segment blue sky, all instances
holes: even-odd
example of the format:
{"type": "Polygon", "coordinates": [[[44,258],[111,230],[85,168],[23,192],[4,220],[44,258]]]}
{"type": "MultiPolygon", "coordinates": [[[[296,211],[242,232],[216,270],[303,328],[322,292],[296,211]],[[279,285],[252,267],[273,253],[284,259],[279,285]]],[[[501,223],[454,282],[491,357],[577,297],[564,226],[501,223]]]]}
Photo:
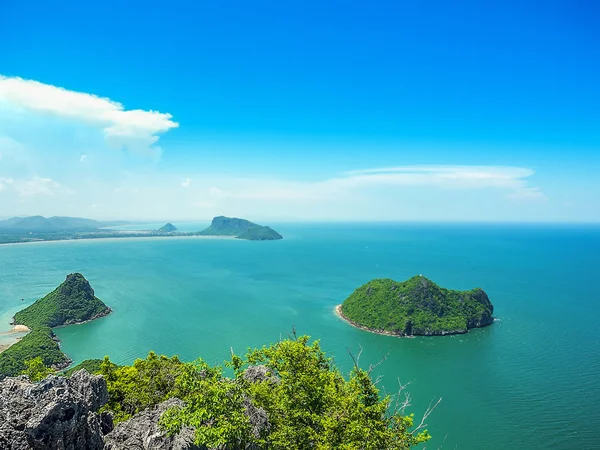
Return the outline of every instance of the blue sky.
{"type": "Polygon", "coordinates": [[[495,2],[466,1],[386,2],[93,2],[37,2],[0,1],[0,216],[37,214],[134,219],[197,220],[221,214],[268,220],[371,220],[600,221],[600,30],[600,8],[593,1],[495,2]]]}

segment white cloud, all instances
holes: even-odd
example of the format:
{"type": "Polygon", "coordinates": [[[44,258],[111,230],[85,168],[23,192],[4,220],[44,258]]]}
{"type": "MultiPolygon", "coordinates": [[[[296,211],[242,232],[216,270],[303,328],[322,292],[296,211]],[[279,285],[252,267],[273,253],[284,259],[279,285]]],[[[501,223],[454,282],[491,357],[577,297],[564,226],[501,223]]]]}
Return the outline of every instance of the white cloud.
{"type": "Polygon", "coordinates": [[[101,127],[108,142],[113,145],[127,148],[131,150],[146,152],[155,155],[160,154],[160,148],[154,146],[158,139],[158,135],[178,126],[170,114],[156,111],[132,110],[126,110],[122,104],[109,99],[86,93],[72,91],[59,87],[17,77],[8,77],[0,75],[0,103],[5,103],[13,107],[35,112],[44,113],[71,119],[80,120],[101,127]]]}
{"type": "Polygon", "coordinates": [[[191,179],[190,178],[186,178],[181,184],[181,186],[185,188],[189,187],[191,183],[191,179]]]}
{"type": "Polygon", "coordinates": [[[14,182],[15,181],[11,178],[6,178],[0,177],[0,192],[1,192],[7,188],[7,187],[12,185],[14,182]]]}
{"type": "Polygon", "coordinates": [[[80,157],[80,162],[83,163],[84,163],[87,158],[87,155],[86,154],[82,154],[80,157]]]}
{"type": "Polygon", "coordinates": [[[432,187],[442,189],[454,189],[473,190],[489,188],[508,191],[507,197],[516,198],[541,199],[545,197],[539,188],[529,187],[526,179],[535,173],[531,169],[516,167],[490,166],[399,166],[401,167],[381,168],[346,172],[340,176],[316,182],[296,182],[284,180],[265,180],[261,181],[249,180],[244,181],[244,187],[233,190],[231,196],[238,198],[280,200],[296,200],[349,199],[372,189],[384,187],[432,187]]]}
{"type": "Polygon", "coordinates": [[[208,189],[208,191],[211,196],[222,197],[227,196],[227,194],[220,189],[216,187],[212,187],[208,189]]]}
{"type": "Polygon", "coordinates": [[[49,196],[54,196],[61,191],[61,185],[52,179],[36,176],[28,180],[23,180],[14,184],[21,197],[31,197],[40,195],[49,196]]]}
{"type": "Polygon", "coordinates": [[[544,200],[548,200],[545,194],[538,188],[524,188],[507,195],[507,198],[514,200],[533,201],[544,200]]]}

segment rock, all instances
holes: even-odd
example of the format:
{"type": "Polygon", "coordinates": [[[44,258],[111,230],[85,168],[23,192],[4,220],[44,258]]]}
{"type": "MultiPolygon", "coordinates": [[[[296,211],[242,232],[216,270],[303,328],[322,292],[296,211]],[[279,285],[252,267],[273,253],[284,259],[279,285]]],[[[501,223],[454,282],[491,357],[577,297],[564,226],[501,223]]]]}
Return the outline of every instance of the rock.
{"type": "Polygon", "coordinates": [[[183,402],[177,398],[172,398],[154,407],[143,411],[137,414],[127,421],[117,424],[113,431],[109,433],[104,437],[105,443],[105,450],[188,450],[196,449],[203,450],[207,448],[194,445],[194,431],[190,428],[184,428],[177,436],[169,437],[159,429],[158,422],[164,412],[171,407],[176,406],[183,406],[183,402]]]}
{"type": "Polygon", "coordinates": [[[264,365],[256,365],[254,366],[249,366],[244,372],[243,377],[248,381],[253,383],[265,381],[269,381],[275,383],[279,383],[280,379],[269,369],[264,365]]]}
{"type": "Polygon", "coordinates": [[[0,449],[5,450],[23,450],[27,449],[46,450],[102,450],[104,446],[101,429],[109,427],[96,411],[105,404],[108,398],[106,383],[102,376],[92,376],[84,370],[76,372],[71,378],[50,376],[36,385],[25,376],[4,379],[0,384],[0,449]]]}

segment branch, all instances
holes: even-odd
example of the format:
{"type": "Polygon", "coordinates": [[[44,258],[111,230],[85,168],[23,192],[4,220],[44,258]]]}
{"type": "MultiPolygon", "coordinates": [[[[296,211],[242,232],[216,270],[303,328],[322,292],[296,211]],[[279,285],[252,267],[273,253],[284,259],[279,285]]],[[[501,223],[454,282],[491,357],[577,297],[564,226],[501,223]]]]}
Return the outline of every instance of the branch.
{"type": "Polygon", "coordinates": [[[440,397],[433,407],[431,406],[432,402],[431,401],[429,405],[423,416],[421,421],[419,425],[411,431],[412,436],[413,435],[419,430],[423,428],[428,425],[424,422],[429,416],[437,407],[441,401],[443,399],[440,397]]]}

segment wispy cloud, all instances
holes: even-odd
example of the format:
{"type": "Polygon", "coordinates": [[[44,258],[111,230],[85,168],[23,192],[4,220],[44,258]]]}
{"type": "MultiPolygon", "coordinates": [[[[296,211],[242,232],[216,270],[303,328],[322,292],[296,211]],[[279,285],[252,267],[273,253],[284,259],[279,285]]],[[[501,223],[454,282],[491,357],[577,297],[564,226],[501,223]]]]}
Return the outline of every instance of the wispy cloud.
{"type": "Polygon", "coordinates": [[[230,195],[240,198],[282,200],[315,200],[329,198],[347,199],[367,190],[383,187],[430,187],[442,189],[462,189],[466,190],[495,189],[506,191],[506,197],[513,199],[542,199],[546,198],[539,188],[529,186],[527,178],[533,175],[533,171],[527,168],[496,166],[401,166],[399,167],[383,168],[349,171],[335,177],[316,182],[296,182],[284,180],[245,180],[243,189],[237,189],[230,195]]]}
{"type": "Polygon", "coordinates": [[[141,151],[154,155],[160,154],[160,148],[155,146],[160,134],[178,126],[170,114],[155,111],[133,110],[126,110],[122,104],[107,98],[103,98],[92,94],[68,90],[63,88],[17,77],[8,77],[0,75],[0,103],[6,103],[12,107],[81,121],[98,126],[103,130],[106,139],[110,144],[136,151],[141,151]]]}
{"type": "Polygon", "coordinates": [[[191,185],[191,180],[189,177],[185,179],[181,184],[182,187],[187,188],[191,185]]]}
{"type": "Polygon", "coordinates": [[[15,183],[15,187],[21,197],[32,197],[41,195],[46,196],[54,196],[62,190],[61,185],[52,179],[36,176],[27,180],[22,180],[15,183]]]}
{"type": "Polygon", "coordinates": [[[86,154],[82,154],[80,157],[80,162],[83,163],[84,163],[87,158],[87,155],[86,154]]]}

